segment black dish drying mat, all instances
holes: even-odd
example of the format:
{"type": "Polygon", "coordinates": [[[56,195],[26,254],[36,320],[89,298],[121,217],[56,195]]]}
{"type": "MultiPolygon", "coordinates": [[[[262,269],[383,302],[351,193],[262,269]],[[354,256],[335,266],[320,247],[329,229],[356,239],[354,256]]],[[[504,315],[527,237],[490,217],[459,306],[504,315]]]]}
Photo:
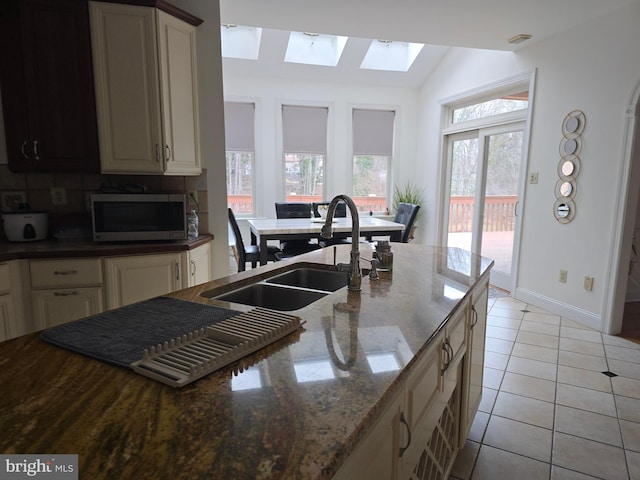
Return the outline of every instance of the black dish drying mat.
{"type": "Polygon", "coordinates": [[[41,335],[42,339],[55,345],[110,363],[127,367],[132,363],[141,360],[144,349],[154,346],[227,319],[241,312],[166,297],[159,297],[99,314],[88,318],[47,329],[41,335]]]}

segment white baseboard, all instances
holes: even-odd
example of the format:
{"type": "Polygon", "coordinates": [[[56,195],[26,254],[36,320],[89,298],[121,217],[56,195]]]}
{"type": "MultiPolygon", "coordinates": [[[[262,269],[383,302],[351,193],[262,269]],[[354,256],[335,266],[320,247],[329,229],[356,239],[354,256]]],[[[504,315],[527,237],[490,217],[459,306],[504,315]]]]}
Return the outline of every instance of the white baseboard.
{"type": "Polygon", "coordinates": [[[522,288],[516,289],[514,298],[521,301],[525,302],[546,310],[550,313],[567,318],[583,325],[601,332],[603,331],[602,320],[601,316],[559,301],[522,288]]]}

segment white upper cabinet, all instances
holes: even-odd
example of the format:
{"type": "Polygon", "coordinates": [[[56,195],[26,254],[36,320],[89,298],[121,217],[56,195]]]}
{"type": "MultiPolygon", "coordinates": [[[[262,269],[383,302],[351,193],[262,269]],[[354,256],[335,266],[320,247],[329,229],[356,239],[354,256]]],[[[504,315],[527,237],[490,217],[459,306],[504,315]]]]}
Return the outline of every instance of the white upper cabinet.
{"type": "Polygon", "coordinates": [[[196,175],[201,173],[199,138],[195,26],[155,8],[89,1],[101,164],[102,173],[180,175],[196,175]]]}

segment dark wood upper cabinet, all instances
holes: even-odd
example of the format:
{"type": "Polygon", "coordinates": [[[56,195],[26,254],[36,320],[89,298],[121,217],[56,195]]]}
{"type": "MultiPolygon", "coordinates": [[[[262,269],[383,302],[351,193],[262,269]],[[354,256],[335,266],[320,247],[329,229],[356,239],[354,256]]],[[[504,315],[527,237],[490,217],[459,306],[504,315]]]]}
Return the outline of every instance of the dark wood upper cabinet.
{"type": "Polygon", "coordinates": [[[10,170],[17,172],[99,172],[99,155],[88,10],[87,0],[2,0],[0,11],[0,81],[10,170]]]}

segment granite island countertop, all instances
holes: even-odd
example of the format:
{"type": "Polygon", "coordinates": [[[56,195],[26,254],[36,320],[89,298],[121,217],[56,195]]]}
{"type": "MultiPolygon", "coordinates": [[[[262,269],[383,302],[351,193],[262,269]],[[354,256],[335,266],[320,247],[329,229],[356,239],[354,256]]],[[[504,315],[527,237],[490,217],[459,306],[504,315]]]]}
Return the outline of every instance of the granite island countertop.
{"type": "MultiPolygon", "coordinates": [[[[378,283],[364,277],[359,294],[343,288],[293,313],[305,322],[301,329],[238,362],[178,390],[120,367],[116,367],[46,343],[35,333],[0,343],[0,423],[4,429],[0,441],[0,453],[78,453],[80,478],[103,479],[183,478],[188,479],[330,479],[402,385],[407,371],[475,284],[488,276],[492,262],[461,250],[393,243],[394,272],[381,272],[378,283]]],[[[333,263],[332,247],[176,292],[171,297],[219,306],[226,304],[199,295],[204,292],[217,292],[253,282],[302,262],[333,263]]],[[[337,262],[348,262],[350,245],[338,246],[337,262]]],[[[361,243],[362,257],[371,259],[371,246],[361,243]]]]}

